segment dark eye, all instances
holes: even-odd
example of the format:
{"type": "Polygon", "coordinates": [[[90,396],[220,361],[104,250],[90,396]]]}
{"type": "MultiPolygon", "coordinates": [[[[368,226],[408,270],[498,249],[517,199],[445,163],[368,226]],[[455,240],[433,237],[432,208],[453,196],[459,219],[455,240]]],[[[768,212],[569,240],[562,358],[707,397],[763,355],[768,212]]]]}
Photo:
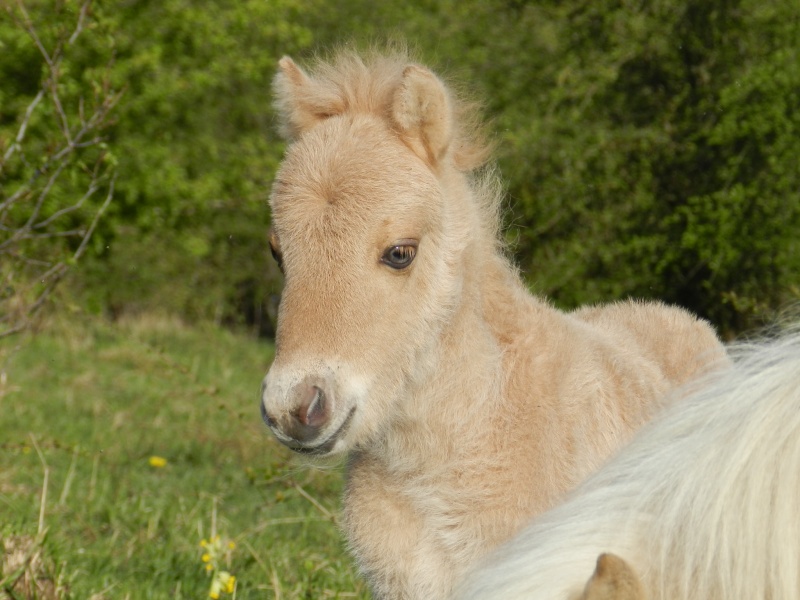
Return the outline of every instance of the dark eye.
{"type": "Polygon", "coordinates": [[[402,240],[396,244],[387,248],[381,257],[381,261],[388,266],[399,270],[408,267],[414,259],[417,251],[417,242],[412,240],[402,240]]]}
{"type": "Polygon", "coordinates": [[[279,251],[277,251],[275,247],[270,244],[270,251],[273,258],[276,262],[280,270],[283,271],[282,256],[279,251]]]}
{"type": "Polygon", "coordinates": [[[283,271],[283,265],[282,254],[280,251],[277,239],[273,231],[270,231],[269,238],[269,242],[270,252],[273,258],[276,262],[282,273],[283,271]]]}

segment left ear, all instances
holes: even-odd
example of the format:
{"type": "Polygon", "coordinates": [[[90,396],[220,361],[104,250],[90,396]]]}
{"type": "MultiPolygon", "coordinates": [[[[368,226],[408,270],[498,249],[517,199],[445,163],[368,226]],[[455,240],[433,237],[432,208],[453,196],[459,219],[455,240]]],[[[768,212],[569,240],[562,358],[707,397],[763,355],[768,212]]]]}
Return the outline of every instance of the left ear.
{"type": "Polygon", "coordinates": [[[390,110],[392,119],[402,137],[418,155],[432,167],[437,165],[442,160],[450,146],[453,134],[453,113],[451,103],[444,85],[433,73],[422,67],[409,64],[404,70],[401,82],[394,94],[390,110]]]}
{"type": "Polygon", "coordinates": [[[322,121],[343,111],[342,99],[331,86],[310,77],[288,56],[284,56],[278,63],[278,69],[273,82],[275,105],[279,118],[281,135],[288,141],[292,141],[322,121]]]}

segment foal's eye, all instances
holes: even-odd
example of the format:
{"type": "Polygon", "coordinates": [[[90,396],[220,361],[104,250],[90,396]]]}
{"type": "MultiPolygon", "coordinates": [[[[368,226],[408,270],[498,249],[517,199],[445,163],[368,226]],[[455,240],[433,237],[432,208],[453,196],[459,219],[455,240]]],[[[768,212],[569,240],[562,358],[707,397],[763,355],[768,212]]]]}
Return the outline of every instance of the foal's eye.
{"type": "Polygon", "coordinates": [[[408,267],[414,259],[417,251],[417,242],[413,240],[402,240],[395,245],[388,247],[384,252],[380,260],[388,266],[399,270],[408,267]]]}
{"type": "Polygon", "coordinates": [[[283,273],[283,265],[282,254],[280,251],[277,239],[277,237],[273,231],[270,231],[269,238],[269,242],[270,252],[273,258],[276,262],[279,268],[283,273]]]}
{"type": "Polygon", "coordinates": [[[283,272],[283,265],[282,256],[280,252],[270,243],[270,252],[278,267],[283,272]]]}

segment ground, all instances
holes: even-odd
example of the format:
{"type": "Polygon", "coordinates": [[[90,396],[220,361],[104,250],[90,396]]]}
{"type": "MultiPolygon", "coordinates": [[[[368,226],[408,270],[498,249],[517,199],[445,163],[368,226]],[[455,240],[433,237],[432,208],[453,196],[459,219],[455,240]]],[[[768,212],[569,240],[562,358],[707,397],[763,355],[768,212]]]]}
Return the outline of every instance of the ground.
{"type": "Polygon", "coordinates": [[[77,313],[50,319],[38,335],[17,339],[1,347],[0,382],[0,550],[6,545],[0,578],[0,597],[37,597],[44,599],[206,598],[211,581],[201,542],[219,535],[225,547],[215,566],[236,576],[236,598],[368,598],[365,587],[356,577],[335,523],[340,502],[341,466],[309,468],[270,438],[259,417],[258,398],[259,383],[272,357],[271,345],[212,327],[190,328],[168,318],[142,317],[113,324],[77,313]],[[28,559],[25,576],[17,576],[12,554],[28,559]],[[27,589],[37,585],[37,596],[27,589]]]}

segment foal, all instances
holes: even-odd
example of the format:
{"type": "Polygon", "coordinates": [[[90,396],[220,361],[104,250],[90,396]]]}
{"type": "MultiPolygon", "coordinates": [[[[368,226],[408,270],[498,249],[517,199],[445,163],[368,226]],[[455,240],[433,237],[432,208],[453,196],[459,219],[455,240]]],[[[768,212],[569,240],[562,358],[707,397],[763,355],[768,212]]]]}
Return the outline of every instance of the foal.
{"type": "Polygon", "coordinates": [[[271,192],[271,247],[286,277],[276,335],[276,358],[262,385],[262,416],[279,440],[298,452],[318,456],[349,455],[343,527],[358,565],[378,599],[431,599],[446,598],[454,585],[487,551],[511,537],[535,515],[553,506],[657,411],[667,391],[724,360],[724,350],[709,325],[680,309],[655,303],[628,302],[564,313],[527,291],[499,242],[499,185],[484,164],[489,153],[471,112],[432,72],[400,55],[361,57],[345,52],[307,73],[287,57],[280,60],[275,89],[282,133],[290,143],[271,192]]]}

